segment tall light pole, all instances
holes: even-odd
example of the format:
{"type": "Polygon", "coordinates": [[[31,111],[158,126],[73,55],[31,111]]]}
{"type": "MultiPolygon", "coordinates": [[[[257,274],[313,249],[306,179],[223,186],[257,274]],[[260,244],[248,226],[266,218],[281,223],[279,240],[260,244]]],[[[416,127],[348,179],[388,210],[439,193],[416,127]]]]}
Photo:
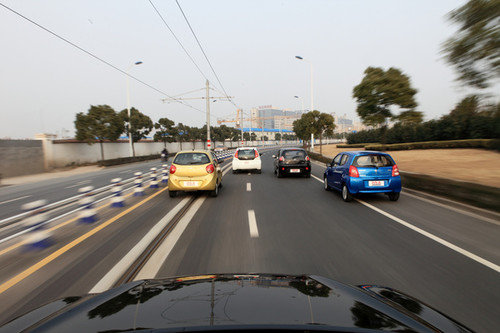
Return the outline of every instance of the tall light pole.
{"type": "MultiPolygon", "coordinates": [[[[314,104],[313,85],[313,68],[312,63],[304,59],[303,57],[299,56],[295,56],[296,59],[302,60],[310,64],[310,97],[311,107],[311,111],[314,111],[314,104]]],[[[314,134],[311,134],[311,148],[314,149],[314,134]]]]}
{"type": "Polygon", "coordinates": [[[142,64],[142,61],[138,61],[128,67],[126,81],[127,102],[127,106],[128,124],[129,148],[129,156],[132,157],[133,155],[133,145],[131,129],[131,118],[130,103],[129,82],[129,78],[128,74],[133,67],[133,66],[142,64]]]}

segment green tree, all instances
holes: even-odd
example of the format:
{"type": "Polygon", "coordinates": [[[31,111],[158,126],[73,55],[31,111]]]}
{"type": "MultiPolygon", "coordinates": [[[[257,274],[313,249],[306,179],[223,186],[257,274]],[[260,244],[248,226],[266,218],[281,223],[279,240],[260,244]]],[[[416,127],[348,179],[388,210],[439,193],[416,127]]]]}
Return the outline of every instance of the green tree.
{"type": "Polygon", "coordinates": [[[187,141],[185,140],[189,141],[187,138],[190,127],[181,123],[177,123],[179,124],[175,127],[176,137],[179,142],[180,146],[180,150],[182,150],[182,142],[187,141]]]}
{"type": "Polygon", "coordinates": [[[93,144],[97,140],[100,144],[101,156],[101,160],[104,160],[103,140],[108,140],[112,141],[118,139],[124,129],[123,123],[117,113],[109,105],[103,105],[93,106],[91,105],[86,115],[81,112],[77,114],[74,122],[76,131],[76,139],[79,140],[85,141],[89,144],[93,144]]]}
{"type": "Polygon", "coordinates": [[[365,75],[360,84],[354,87],[353,92],[353,96],[357,102],[357,112],[364,124],[371,126],[385,125],[389,118],[397,119],[398,116],[392,113],[391,108],[396,107],[409,111],[418,112],[413,110],[417,105],[413,96],[417,93],[417,90],[411,87],[410,78],[398,69],[390,67],[386,72],[382,68],[376,67],[368,67],[364,73],[365,75]]]}
{"type": "Polygon", "coordinates": [[[223,142],[228,139],[231,139],[232,135],[232,131],[231,128],[225,125],[222,125],[218,127],[211,127],[211,131],[213,140],[216,141],[223,142]]]}
{"type": "Polygon", "coordinates": [[[403,125],[414,125],[422,123],[423,119],[423,115],[422,112],[411,110],[407,111],[405,111],[401,112],[398,116],[396,116],[397,121],[403,125]]]}
{"type": "Polygon", "coordinates": [[[457,33],[443,44],[442,50],[448,63],[458,72],[458,80],[465,84],[476,88],[483,89],[489,87],[493,81],[500,77],[500,1],[496,0],[469,0],[466,4],[450,12],[447,16],[448,19],[459,26],[457,33]]]}
{"type": "MultiPolygon", "coordinates": [[[[127,109],[122,110],[119,114],[123,122],[126,123],[125,128],[125,132],[130,138],[129,127],[131,132],[132,142],[137,142],[144,138],[152,131],[153,127],[153,123],[151,119],[133,107],[130,110],[131,117],[129,121],[128,113],[127,109]]],[[[135,157],[135,149],[132,143],[133,155],[135,157]]]]}
{"type": "Polygon", "coordinates": [[[273,139],[277,141],[281,140],[281,135],[282,137],[281,133],[275,133],[275,138],[273,139]]]}
{"type": "Polygon", "coordinates": [[[154,124],[154,129],[155,127],[156,131],[154,135],[154,140],[157,141],[161,141],[164,143],[164,147],[166,147],[166,143],[175,141],[175,139],[177,135],[177,129],[176,129],[174,121],[171,120],[167,118],[160,118],[157,123],[154,124]]]}
{"type": "Polygon", "coordinates": [[[302,117],[298,119],[293,122],[293,130],[298,138],[302,140],[307,146],[312,132],[312,128],[310,128],[306,122],[306,120],[302,114],[302,117]]]}
{"type": "Polygon", "coordinates": [[[305,141],[313,134],[320,138],[320,152],[322,155],[322,142],[323,136],[331,137],[335,128],[334,119],[332,115],[320,112],[320,111],[315,110],[306,113],[302,115],[300,119],[294,121],[294,131],[298,137],[305,141]]]}

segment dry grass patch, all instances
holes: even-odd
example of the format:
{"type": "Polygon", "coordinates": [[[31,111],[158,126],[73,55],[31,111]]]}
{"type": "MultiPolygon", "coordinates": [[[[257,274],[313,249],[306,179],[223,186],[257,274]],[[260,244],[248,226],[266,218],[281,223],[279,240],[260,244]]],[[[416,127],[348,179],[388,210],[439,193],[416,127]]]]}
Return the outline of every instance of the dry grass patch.
{"type": "MultiPolygon", "coordinates": [[[[388,152],[395,160],[400,170],[410,172],[424,174],[451,179],[481,184],[489,186],[500,187],[500,153],[494,151],[479,149],[426,149],[422,150],[392,151],[388,152]]],[[[340,152],[345,151],[363,150],[361,149],[344,149],[336,148],[336,145],[323,146],[323,155],[333,157],[340,152]]],[[[315,147],[315,151],[319,153],[319,147],[315,147]]]]}

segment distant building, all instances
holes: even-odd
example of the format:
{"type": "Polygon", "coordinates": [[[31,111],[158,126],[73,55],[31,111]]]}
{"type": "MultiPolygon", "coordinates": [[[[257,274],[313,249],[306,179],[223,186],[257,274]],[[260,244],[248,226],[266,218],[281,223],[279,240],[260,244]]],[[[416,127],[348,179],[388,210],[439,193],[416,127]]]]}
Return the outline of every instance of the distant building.
{"type": "Polygon", "coordinates": [[[293,130],[293,121],[300,118],[303,112],[297,111],[293,111],[274,108],[270,104],[265,106],[261,106],[257,108],[253,108],[251,111],[251,115],[253,120],[252,126],[256,127],[274,129],[280,129],[293,130]],[[288,118],[283,118],[284,115],[288,118]]]}

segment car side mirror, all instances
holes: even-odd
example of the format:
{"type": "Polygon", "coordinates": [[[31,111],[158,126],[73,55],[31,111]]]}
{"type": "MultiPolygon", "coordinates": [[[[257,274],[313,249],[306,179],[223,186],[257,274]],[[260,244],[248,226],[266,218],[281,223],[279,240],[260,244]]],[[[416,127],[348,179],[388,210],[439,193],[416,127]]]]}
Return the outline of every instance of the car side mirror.
{"type": "Polygon", "coordinates": [[[260,156],[264,155],[264,152],[263,152],[259,154],[262,155],[260,156]]]}
{"type": "Polygon", "coordinates": [[[326,167],[331,167],[331,163],[325,163],[326,167]]]}

